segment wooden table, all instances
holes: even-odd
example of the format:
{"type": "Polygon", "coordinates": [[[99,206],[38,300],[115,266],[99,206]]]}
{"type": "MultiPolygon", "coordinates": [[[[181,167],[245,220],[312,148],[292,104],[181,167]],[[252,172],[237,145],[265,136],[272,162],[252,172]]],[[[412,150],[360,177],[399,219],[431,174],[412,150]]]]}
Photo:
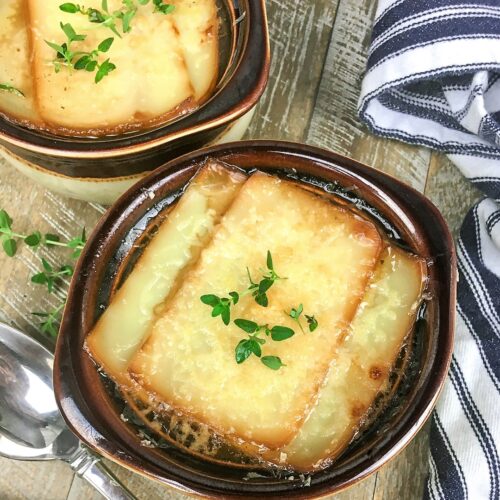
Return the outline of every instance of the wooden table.
{"type": "MultiPolygon", "coordinates": [[[[280,139],[304,142],[333,150],[396,176],[425,194],[439,207],[456,236],[463,217],[479,194],[465,182],[452,164],[443,156],[427,149],[414,147],[370,135],[357,117],[356,109],[376,2],[371,0],[267,0],[273,58],[269,86],[259,106],[251,128],[247,134],[247,138],[280,139]]],[[[76,228],[92,228],[105,209],[101,206],[68,199],[37,186],[1,162],[0,205],[8,210],[20,232],[34,228],[73,237],[76,228]]],[[[60,500],[97,499],[101,497],[73,474],[65,464],[16,462],[0,458],[0,499],[60,500]]],[[[39,256],[24,246],[14,260],[0,254],[0,320],[10,323],[46,342],[38,331],[37,319],[31,311],[44,310],[58,303],[57,297],[49,297],[42,287],[30,283],[29,278],[40,266],[39,256]]],[[[335,497],[335,499],[421,499],[427,472],[428,430],[426,426],[404,452],[374,475],[335,497]]],[[[110,463],[117,475],[139,498],[151,500],[161,498],[176,499],[187,498],[110,463]]],[[[61,249],[48,254],[47,260],[53,264],[61,263],[61,249]]]]}

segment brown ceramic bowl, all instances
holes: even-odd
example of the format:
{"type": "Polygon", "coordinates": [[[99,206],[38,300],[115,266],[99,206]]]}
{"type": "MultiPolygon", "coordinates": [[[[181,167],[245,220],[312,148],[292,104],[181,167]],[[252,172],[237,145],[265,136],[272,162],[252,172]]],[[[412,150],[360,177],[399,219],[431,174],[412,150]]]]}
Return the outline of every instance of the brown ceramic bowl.
{"type": "Polygon", "coordinates": [[[269,74],[270,58],[265,0],[217,0],[221,19],[220,50],[221,65],[218,82],[214,93],[209,100],[193,112],[160,126],[127,134],[97,138],[71,138],[33,130],[17,125],[0,116],[0,155],[25,174],[48,187],[69,196],[107,204],[115,200],[117,196],[148,172],[176,157],[207,145],[239,140],[247,128],[255,107],[265,88],[269,74]]]}
{"type": "Polygon", "coordinates": [[[314,498],[337,492],[368,476],[400,452],[416,434],[430,415],[446,376],[453,344],[456,276],[455,254],[451,236],[440,213],[424,196],[392,177],[334,153],[299,144],[256,141],[217,146],[186,155],[159,168],[123,195],[103,217],[92,235],[80,260],[72,282],[57,345],[55,368],[55,390],[62,413],[73,431],[93,450],[130,469],[183,491],[209,497],[234,498],[314,498]],[[83,349],[85,337],[106,305],[124,267],[137,249],[135,243],[154,222],[155,217],[168,207],[208,156],[249,171],[256,168],[318,185],[356,203],[357,207],[384,221],[389,234],[399,235],[410,249],[433,262],[430,266],[429,300],[419,317],[411,345],[411,358],[401,382],[384,409],[366,432],[353,442],[338,460],[328,468],[312,475],[310,486],[305,487],[300,477],[259,477],[248,480],[248,469],[214,463],[195,457],[175,446],[159,449],[141,446],[135,425],[121,421],[120,414],[123,408],[110,393],[93,363],[83,349]]]}

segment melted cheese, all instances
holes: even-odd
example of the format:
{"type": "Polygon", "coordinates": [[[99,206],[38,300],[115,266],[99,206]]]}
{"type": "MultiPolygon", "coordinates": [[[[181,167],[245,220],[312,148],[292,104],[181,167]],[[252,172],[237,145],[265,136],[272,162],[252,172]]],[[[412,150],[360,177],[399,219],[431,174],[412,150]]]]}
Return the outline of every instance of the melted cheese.
{"type": "Polygon", "coordinates": [[[278,454],[268,454],[265,458],[279,463],[283,460],[297,470],[310,470],[323,466],[336,457],[351,440],[379,391],[388,383],[390,371],[403,344],[414,323],[416,311],[420,302],[425,276],[425,265],[423,261],[395,248],[387,248],[350,328],[350,334],[335,357],[317,403],[295,439],[278,454]]]}
{"type": "MultiPolygon", "coordinates": [[[[106,133],[117,133],[163,122],[198,106],[213,89],[218,73],[218,20],[215,0],[176,0],[174,13],[170,14],[155,13],[153,5],[139,6],[131,22],[131,31],[122,34],[121,21],[117,20],[117,29],[121,34],[121,38],[107,28],[89,21],[85,15],[64,13],[59,9],[61,0],[4,0],[0,6],[0,83],[9,83],[26,94],[26,99],[0,91],[0,109],[16,120],[27,120],[33,125],[63,134],[102,135],[106,133]],[[67,41],[60,23],[70,23],[76,32],[87,37],[84,41],[75,42],[70,46],[73,51],[92,51],[105,39],[113,37],[114,41],[109,51],[99,56],[99,62],[109,59],[117,68],[98,83],[94,82],[95,72],[79,71],[63,66],[56,73],[54,63],[56,51],[47,45],[47,41],[60,45],[67,41]]],[[[108,0],[109,10],[113,12],[123,7],[121,0],[108,0]]],[[[100,2],[95,2],[85,6],[100,8],[100,2]]]]}
{"type": "Polygon", "coordinates": [[[171,3],[176,7],[171,17],[179,35],[181,49],[194,91],[195,97],[198,101],[203,100],[212,89],[217,75],[215,71],[207,71],[208,68],[216,68],[218,57],[218,34],[217,11],[215,3],[202,0],[192,0],[188,1],[175,0],[171,3]]]}
{"type": "MultiPolygon", "coordinates": [[[[39,111],[43,119],[49,123],[71,128],[107,128],[133,121],[135,113],[147,116],[163,114],[179,105],[192,96],[193,92],[180,50],[178,39],[168,15],[155,15],[145,9],[139,10],[133,20],[132,30],[120,38],[115,35],[113,44],[105,56],[118,67],[100,82],[97,88],[93,75],[85,71],[71,71],[64,67],[57,74],[51,61],[56,53],[45,41],[60,43],[66,38],[58,23],[71,23],[77,33],[87,35],[86,40],[77,44],[81,51],[91,51],[103,40],[112,36],[112,32],[102,27],[90,29],[86,17],[60,12],[60,0],[29,0],[32,26],[36,84],[39,111]]],[[[119,9],[122,5],[119,0],[113,0],[108,4],[111,10],[119,9]]]]}
{"type": "Polygon", "coordinates": [[[0,110],[12,115],[21,120],[27,119],[35,122],[39,121],[34,105],[31,71],[31,66],[27,28],[24,17],[24,3],[17,0],[1,0],[0,5],[0,83],[11,85],[25,94],[24,98],[5,91],[0,91],[0,110]]]}
{"type": "Polygon", "coordinates": [[[87,338],[86,345],[92,355],[109,375],[121,383],[127,383],[126,370],[129,361],[146,337],[157,306],[165,301],[173,290],[182,271],[191,263],[196,261],[201,249],[211,237],[216,224],[231,202],[246,178],[242,173],[212,163],[202,169],[191,183],[176,206],[164,221],[121,288],[114,297],[111,303],[87,338]]]}
{"type": "Polygon", "coordinates": [[[129,365],[131,373],[147,390],[155,392],[161,399],[179,411],[207,424],[220,433],[275,448],[288,444],[297,433],[325,377],[337,345],[341,341],[363,295],[368,280],[382,247],[381,239],[374,225],[291,183],[257,172],[245,184],[223,219],[211,242],[203,251],[198,262],[154,326],[148,340],[129,365]],[[225,327],[220,318],[210,318],[210,308],[200,301],[200,296],[209,293],[225,296],[232,290],[244,290],[248,285],[246,265],[256,279],[265,262],[268,249],[273,254],[276,271],[288,279],[280,281],[269,290],[269,307],[262,308],[248,295],[238,303],[236,316],[272,325],[286,325],[296,329],[296,335],[285,342],[266,342],[262,354],[279,356],[287,366],[278,371],[267,369],[255,355],[239,366],[235,361],[235,347],[246,335],[233,324],[225,327]],[[301,303],[307,313],[315,314],[320,326],[314,333],[302,334],[283,311],[301,303]]]}

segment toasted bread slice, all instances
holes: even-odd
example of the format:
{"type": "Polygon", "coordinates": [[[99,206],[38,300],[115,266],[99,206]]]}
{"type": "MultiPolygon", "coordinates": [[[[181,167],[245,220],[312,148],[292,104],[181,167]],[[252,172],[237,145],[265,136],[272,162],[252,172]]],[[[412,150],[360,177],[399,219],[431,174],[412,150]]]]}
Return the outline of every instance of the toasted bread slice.
{"type": "Polygon", "coordinates": [[[218,42],[218,24],[217,8],[215,0],[170,0],[175,9],[171,15],[179,36],[180,46],[194,91],[196,101],[202,101],[212,89],[216,81],[219,67],[218,42]]]}
{"type": "Polygon", "coordinates": [[[263,457],[278,463],[284,463],[298,470],[310,471],[325,466],[343,451],[353,437],[380,390],[387,386],[390,372],[409,332],[413,326],[426,278],[426,262],[399,249],[390,247],[382,254],[381,261],[352,323],[349,336],[337,353],[321,391],[316,405],[293,441],[277,453],[269,453],[263,457]]]}
{"type": "Polygon", "coordinates": [[[294,438],[314,402],[339,342],[343,338],[361,299],[382,247],[381,237],[373,224],[292,183],[261,173],[255,173],[244,185],[197,263],[152,329],[150,337],[131,362],[130,372],[143,386],[175,409],[209,425],[218,433],[274,448],[283,447],[294,438]],[[279,356],[287,366],[277,371],[269,370],[255,355],[240,365],[235,362],[235,347],[246,335],[232,323],[226,327],[220,317],[212,318],[210,308],[199,300],[204,293],[225,296],[232,290],[241,291],[248,287],[247,266],[255,280],[264,266],[268,249],[272,253],[276,272],[287,279],[280,280],[268,292],[269,306],[265,308],[258,305],[250,295],[243,296],[234,311],[232,319],[243,318],[270,325],[285,325],[296,329],[295,336],[283,342],[268,341],[263,347],[263,355],[279,356]],[[302,334],[284,311],[303,303],[306,314],[315,314],[320,326],[312,333],[302,334]]]}
{"type": "MultiPolygon", "coordinates": [[[[193,96],[193,91],[171,16],[154,13],[151,6],[139,8],[132,22],[132,29],[120,38],[105,27],[89,23],[86,16],[61,12],[59,8],[60,0],[28,0],[31,23],[35,86],[39,113],[45,121],[53,125],[73,130],[86,129],[104,130],[130,123],[140,123],[169,112],[193,96]],[[60,26],[61,22],[71,24],[77,33],[87,35],[84,41],[74,43],[71,50],[92,51],[105,39],[113,37],[114,41],[109,51],[99,57],[101,62],[108,58],[117,68],[98,83],[94,83],[94,74],[84,70],[76,71],[63,66],[57,74],[52,62],[56,55],[55,50],[47,45],[46,41],[62,44],[67,39],[60,26]]],[[[119,10],[123,5],[121,0],[109,0],[109,11],[119,10]]]]}
{"type": "Polygon", "coordinates": [[[128,382],[127,371],[128,363],[145,339],[155,316],[155,311],[173,293],[187,268],[197,260],[201,250],[210,239],[216,225],[236,195],[246,178],[242,172],[228,168],[214,162],[211,162],[199,171],[186,190],[178,203],[167,216],[122,286],[87,338],[86,346],[92,356],[113,379],[123,384],[128,382]]]}
{"type": "Polygon", "coordinates": [[[25,8],[24,1],[18,0],[1,0],[0,5],[0,84],[9,84],[23,93],[25,97],[20,97],[12,93],[0,90],[0,110],[19,120],[28,120],[36,123],[39,119],[34,108],[33,92],[31,74],[31,62],[28,38],[28,27],[25,20],[25,8]]]}

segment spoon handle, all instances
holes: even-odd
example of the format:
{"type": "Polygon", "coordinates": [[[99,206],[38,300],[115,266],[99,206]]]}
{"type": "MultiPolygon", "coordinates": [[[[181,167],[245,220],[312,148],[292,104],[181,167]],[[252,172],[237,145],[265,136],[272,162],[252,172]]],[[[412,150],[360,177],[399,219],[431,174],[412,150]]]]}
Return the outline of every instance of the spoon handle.
{"type": "Polygon", "coordinates": [[[123,485],[97,456],[93,455],[90,451],[83,449],[82,451],[70,465],[75,472],[89,483],[108,500],[137,500],[135,496],[123,485]]]}

